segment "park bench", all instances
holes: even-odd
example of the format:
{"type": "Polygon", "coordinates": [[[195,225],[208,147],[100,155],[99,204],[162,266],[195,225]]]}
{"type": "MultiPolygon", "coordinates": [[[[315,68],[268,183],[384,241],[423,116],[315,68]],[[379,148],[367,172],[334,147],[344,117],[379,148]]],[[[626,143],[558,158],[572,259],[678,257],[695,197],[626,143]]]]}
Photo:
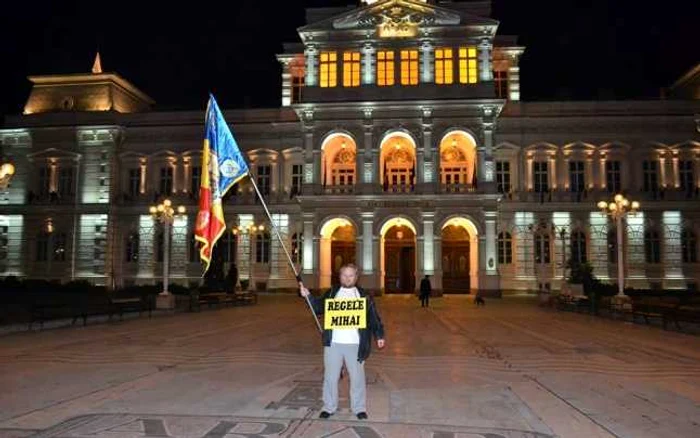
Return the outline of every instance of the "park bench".
{"type": "Polygon", "coordinates": [[[190,311],[200,311],[203,304],[210,308],[222,305],[234,304],[234,297],[230,294],[223,292],[206,292],[202,293],[198,291],[192,291],[190,295],[190,311]]]}
{"type": "Polygon", "coordinates": [[[650,324],[650,318],[656,318],[661,319],[663,328],[666,329],[669,322],[674,322],[677,328],[679,328],[678,322],[676,318],[677,310],[680,305],[680,298],[671,296],[666,297],[660,296],[652,296],[650,297],[638,296],[632,298],[632,309],[631,311],[633,323],[639,317],[643,318],[646,324],[650,324]]]}
{"type": "Polygon", "coordinates": [[[38,322],[42,330],[45,321],[63,318],[72,318],[71,325],[75,325],[78,319],[82,319],[83,327],[87,325],[88,317],[107,315],[110,321],[117,314],[122,321],[124,313],[131,311],[138,311],[140,317],[146,310],[151,318],[153,306],[151,300],[148,296],[136,297],[126,297],[101,295],[76,296],[72,295],[60,295],[36,298],[31,303],[31,307],[29,329],[31,330],[34,323],[38,322]]]}
{"type": "Polygon", "coordinates": [[[257,292],[253,291],[234,291],[234,299],[236,304],[245,304],[243,305],[252,304],[257,304],[258,298],[257,292]]]}

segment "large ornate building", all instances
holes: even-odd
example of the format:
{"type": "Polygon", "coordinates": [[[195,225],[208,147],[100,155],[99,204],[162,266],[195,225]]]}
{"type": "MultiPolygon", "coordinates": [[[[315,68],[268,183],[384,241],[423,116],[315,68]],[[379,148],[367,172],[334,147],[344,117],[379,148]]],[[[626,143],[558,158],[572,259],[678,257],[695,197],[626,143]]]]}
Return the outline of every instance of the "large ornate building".
{"type": "MultiPolygon", "coordinates": [[[[631,287],[693,288],[700,280],[697,238],[700,232],[700,139],[698,129],[697,70],[674,87],[678,99],[529,103],[520,101],[519,60],[525,49],[511,36],[497,34],[499,23],[490,17],[490,2],[442,2],[411,0],[381,0],[344,8],[310,9],[298,43],[288,44],[278,58],[282,68],[281,108],[226,111],[225,116],[249,160],[253,176],[269,204],[275,222],[307,284],[317,288],[330,285],[338,265],[351,260],[359,266],[364,287],[389,293],[413,291],[423,274],[431,275],[434,288],[446,292],[559,289],[564,273],[563,260],[588,261],[602,280],[616,279],[617,253],[614,226],[595,206],[619,192],[642,203],[641,213],[629,218],[625,228],[626,277],[631,287]]],[[[10,117],[0,133],[4,154],[15,163],[16,173],[9,187],[0,194],[0,274],[57,280],[86,279],[102,285],[160,282],[165,245],[161,229],[149,214],[148,206],[166,197],[187,207],[188,214],[175,219],[172,238],[171,281],[188,284],[200,282],[201,268],[192,233],[196,212],[204,111],[168,112],[154,110],[154,102],[124,78],[101,70],[98,61],[90,74],[32,76],[33,87],[22,116],[10,117]]],[[[225,199],[225,215],[231,230],[216,245],[224,264],[237,263],[241,277],[268,291],[295,287],[293,274],[249,182],[243,181],[225,199]]]]}

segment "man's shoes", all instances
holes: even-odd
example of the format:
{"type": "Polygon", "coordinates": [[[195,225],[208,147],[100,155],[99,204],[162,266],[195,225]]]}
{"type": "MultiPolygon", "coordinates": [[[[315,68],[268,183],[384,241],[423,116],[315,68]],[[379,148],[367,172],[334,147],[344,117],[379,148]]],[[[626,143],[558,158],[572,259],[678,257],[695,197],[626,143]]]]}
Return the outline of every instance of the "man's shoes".
{"type": "Polygon", "coordinates": [[[327,419],[333,414],[326,411],[321,411],[321,412],[319,416],[320,419],[327,419]]]}
{"type": "Polygon", "coordinates": [[[366,412],[360,412],[355,416],[360,420],[364,420],[368,419],[368,416],[366,412]]]}

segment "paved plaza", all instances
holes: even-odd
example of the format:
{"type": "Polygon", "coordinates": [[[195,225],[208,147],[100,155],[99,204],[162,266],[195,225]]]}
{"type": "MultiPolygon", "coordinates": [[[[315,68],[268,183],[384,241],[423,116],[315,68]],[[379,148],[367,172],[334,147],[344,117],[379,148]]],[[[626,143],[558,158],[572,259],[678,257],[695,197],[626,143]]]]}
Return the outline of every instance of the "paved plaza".
{"type": "Polygon", "coordinates": [[[387,348],[375,350],[367,363],[369,421],[359,421],[348,411],[347,381],[341,381],[341,410],[329,420],[318,420],[322,375],[322,347],[312,319],[303,301],[294,296],[262,296],[259,305],[129,319],[119,322],[0,335],[0,437],[128,438],[133,437],[418,437],[450,438],[483,437],[700,437],[700,337],[651,327],[540,308],[532,298],[516,297],[488,301],[486,307],[475,307],[468,296],[453,296],[434,300],[425,310],[414,296],[389,296],[378,299],[387,334],[387,348]]]}

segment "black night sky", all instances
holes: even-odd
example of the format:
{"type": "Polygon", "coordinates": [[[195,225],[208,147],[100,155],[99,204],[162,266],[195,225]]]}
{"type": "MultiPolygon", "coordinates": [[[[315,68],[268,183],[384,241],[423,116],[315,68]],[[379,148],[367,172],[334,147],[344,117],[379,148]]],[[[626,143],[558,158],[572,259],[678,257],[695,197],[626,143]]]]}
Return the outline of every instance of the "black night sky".
{"type": "MultiPolygon", "coordinates": [[[[213,91],[223,108],[280,106],[280,69],[274,55],[282,51],[282,42],[297,42],[296,28],[304,24],[304,6],[337,6],[360,3],[356,0],[305,0],[281,2],[270,0],[248,0],[180,2],[130,1],[105,2],[52,0],[4,3],[0,31],[1,76],[0,114],[20,114],[30,88],[26,75],[60,73],[90,72],[95,50],[100,49],[104,71],[117,71],[157,101],[157,109],[204,109],[208,91],[213,91]]],[[[700,1],[647,2],[627,0],[532,0],[494,0],[493,16],[501,22],[499,34],[519,34],[519,43],[528,47],[521,62],[523,100],[571,100],[657,98],[661,87],[666,87],[700,60],[697,25],[700,14],[700,1]]]]}

